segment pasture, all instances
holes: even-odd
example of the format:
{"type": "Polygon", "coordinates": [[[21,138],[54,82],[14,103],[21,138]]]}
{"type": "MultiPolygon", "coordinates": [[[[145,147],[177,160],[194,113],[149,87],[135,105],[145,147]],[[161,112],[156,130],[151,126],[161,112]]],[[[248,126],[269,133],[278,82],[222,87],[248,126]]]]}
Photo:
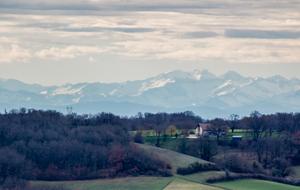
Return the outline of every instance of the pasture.
{"type": "Polygon", "coordinates": [[[108,190],[115,190],[119,189],[126,190],[140,189],[147,190],[159,190],[163,189],[170,183],[174,180],[174,177],[151,177],[143,176],[141,177],[129,177],[109,179],[103,179],[76,181],[70,181],[52,182],[36,181],[32,181],[31,184],[33,186],[37,186],[43,184],[49,185],[64,186],[69,188],[73,190],[108,190]]]}
{"type": "Polygon", "coordinates": [[[227,181],[225,182],[214,183],[214,185],[225,188],[235,190],[299,190],[300,188],[300,187],[296,186],[288,185],[274,182],[261,180],[251,179],[244,179],[242,180],[227,181]]]}
{"type": "Polygon", "coordinates": [[[176,178],[163,190],[221,190],[221,188],[210,186],[198,183],[193,182],[178,178],[176,178]]]}
{"type": "Polygon", "coordinates": [[[300,166],[294,166],[290,168],[295,172],[293,175],[294,178],[296,178],[300,179],[300,166]]]}
{"type": "Polygon", "coordinates": [[[186,167],[190,164],[195,162],[204,163],[209,163],[209,162],[195,157],[183,154],[173,151],[165,149],[147,145],[141,144],[137,144],[138,146],[143,148],[155,154],[164,160],[169,161],[172,166],[172,169],[173,173],[176,173],[177,168],[180,167],[186,167]]]}

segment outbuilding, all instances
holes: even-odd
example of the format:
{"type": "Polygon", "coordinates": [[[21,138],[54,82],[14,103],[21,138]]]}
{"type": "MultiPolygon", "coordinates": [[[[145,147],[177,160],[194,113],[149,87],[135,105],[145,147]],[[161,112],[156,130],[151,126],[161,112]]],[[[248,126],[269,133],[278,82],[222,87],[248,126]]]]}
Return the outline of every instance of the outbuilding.
{"type": "Polygon", "coordinates": [[[235,142],[239,142],[242,141],[242,136],[232,136],[232,140],[235,142]]]}

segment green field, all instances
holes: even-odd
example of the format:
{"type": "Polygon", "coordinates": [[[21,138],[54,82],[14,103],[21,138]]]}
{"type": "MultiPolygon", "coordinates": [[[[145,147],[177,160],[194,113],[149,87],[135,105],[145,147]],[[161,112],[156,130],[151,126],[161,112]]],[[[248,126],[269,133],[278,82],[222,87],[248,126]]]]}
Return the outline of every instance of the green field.
{"type": "Polygon", "coordinates": [[[243,180],[228,181],[226,182],[214,183],[214,185],[229,189],[236,190],[299,190],[300,188],[300,187],[296,186],[288,185],[274,182],[261,180],[247,179],[245,179],[243,180]]]}
{"type": "Polygon", "coordinates": [[[221,190],[221,188],[215,187],[210,186],[197,183],[196,183],[182,179],[178,178],[176,178],[163,190],[221,190]]]}
{"type": "Polygon", "coordinates": [[[294,166],[290,168],[295,172],[293,175],[294,178],[300,179],[300,166],[294,166]]]}
{"type": "Polygon", "coordinates": [[[163,190],[161,189],[168,190],[191,190],[195,189],[200,190],[221,190],[222,188],[215,187],[194,182],[179,178],[175,177],[130,177],[110,179],[87,180],[83,181],[71,181],[65,182],[67,181],[57,182],[47,182],[41,181],[37,182],[35,181],[31,182],[31,186],[37,186],[41,184],[53,185],[60,186],[64,186],[69,188],[73,190],[163,190]]]}
{"type": "Polygon", "coordinates": [[[132,190],[136,189],[136,190],[140,189],[145,190],[159,190],[163,189],[174,180],[174,177],[125,177],[125,178],[103,179],[92,180],[76,181],[70,181],[54,182],[32,181],[30,185],[35,186],[41,184],[55,185],[60,186],[64,186],[68,187],[73,190],[107,190],[105,189],[112,190],[132,190]]]}
{"type": "Polygon", "coordinates": [[[180,167],[186,167],[190,164],[195,162],[204,163],[209,163],[209,162],[198,158],[183,154],[173,151],[165,149],[147,145],[141,144],[137,144],[138,146],[143,148],[155,154],[164,160],[171,162],[173,174],[174,173],[176,173],[177,168],[180,167]]]}
{"type": "MultiPolygon", "coordinates": [[[[155,136],[156,133],[155,130],[141,130],[137,131],[130,131],[131,134],[134,135],[138,132],[142,132],[142,134],[144,137],[149,136],[155,136]]],[[[185,131],[185,129],[177,129],[176,132],[175,132],[172,134],[174,137],[175,133],[177,133],[179,135],[183,134],[185,131]]],[[[195,129],[189,129],[188,132],[194,134],[195,134],[195,129]]],[[[168,133],[167,131],[167,135],[171,135],[168,133]]]]}
{"type": "Polygon", "coordinates": [[[204,184],[207,184],[206,181],[207,178],[221,176],[221,175],[225,175],[226,173],[223,171],[207,171],[205,172],[200,172],[188,175],[178,175],[177,177],[191,181],[204,184]]]}

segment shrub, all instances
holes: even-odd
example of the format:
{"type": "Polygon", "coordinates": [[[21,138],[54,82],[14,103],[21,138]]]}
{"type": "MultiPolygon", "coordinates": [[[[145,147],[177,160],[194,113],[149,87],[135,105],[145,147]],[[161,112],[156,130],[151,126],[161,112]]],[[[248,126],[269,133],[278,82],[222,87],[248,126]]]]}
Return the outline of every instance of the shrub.
{"type": "Polygon", "coordinates": [[[21,190],[26,189],[27,185],[28,187],[28,182],[26,180],[20,179],[16,177],[8,177],[4,179],[2,179],[4,178],[0,179],[1,183],[0,186],[0,190],[21,190]]]}
{"type": "Polygon", "coordinates": [[[285,178],[268,176],[263,174],[229,174],[227,171],[226,175],[222,175],[217,177],[206,178],[206,182],[211,183],[223,181],[235,180],[242,179],[249,179],[249,178],[253,179],[257,179],[271,181],[286,184],[298,186],[300,186],[300,181],[299,179],[295,180],[296,179],[291,179],[285,178]]]}
{"type": "Polygon", "coordinates": [[[137,143],[143,143],[143,139],[142,132],[137,132],[134,137],[134,142],[137,143]]]}
{"type": "Polygon", "coordinates": [[[70,190],[70,189],[63,185],[55,185],[41,184],[37,184],[39,185],[34,185],[34,186],[29,189],[31,190],[70,190]]]}
{"type": "Polygon", "coordinates": [[[215,164],[201,164],[198,162],[196,162],[191,164],[187,167],[180,167],[177,169],[177,173],[182,175],[186,175],[202,171],[221,171],[221,168],[219,167],[215,164]]]}
{"type": "Polygon", "coordinates": [[[273,167],[272,168],[272,176],[279,177],[285,177],[289,175],[292,171],[289,167],[290,166],[290,162],[284,159],[279,158],[275,158],[272,162],[273,167]]]}
{"type": "Polygon", "coordinates": [[[224,158],[215,160],[217,161],[215,162],[224,169],[227,169],[232,172],[239,173],[263,173],[262,168],[261,166],[255,163],[251,163],[250,161],[244,159],[238,155],[236,154],[232,154],[230,155],[224,159],[224,158]]]}

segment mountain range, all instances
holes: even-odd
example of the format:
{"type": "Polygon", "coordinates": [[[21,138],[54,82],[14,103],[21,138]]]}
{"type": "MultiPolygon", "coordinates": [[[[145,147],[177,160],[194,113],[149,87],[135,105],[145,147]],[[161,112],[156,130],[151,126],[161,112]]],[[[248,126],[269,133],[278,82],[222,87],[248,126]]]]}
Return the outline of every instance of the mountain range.
{"type": "Polygon", "coordinates": [[[138,112],[180,112],[188,110],[205,118],[216,117],[226,117],[233,113],[241,115],[249,115],[253,110],[257,110],[262,113],[291,112],[300,112],[300,80],[297,78],[287,79],[278,75],[267,78],[258,78],[244,77],[234,71],[230,71],[221,76],[217,76],[206,70],[197,70],[190,72],[176,70],[171,72],[161,74],[155,77],[149,78],[144,80],[130,81],[119,83],[89,83],[67,84],[60,86],[44,86],[36,84],[27,84],[17,80],[11,79],[0,79],[0,109],[10,109],[22,107],[40,109],[54,109],[66,113],[66,106],[72,106],[75,113],[82,114],[95,114],[103,111],[125,116],[130,116],[134,115],[138,112]]]}

